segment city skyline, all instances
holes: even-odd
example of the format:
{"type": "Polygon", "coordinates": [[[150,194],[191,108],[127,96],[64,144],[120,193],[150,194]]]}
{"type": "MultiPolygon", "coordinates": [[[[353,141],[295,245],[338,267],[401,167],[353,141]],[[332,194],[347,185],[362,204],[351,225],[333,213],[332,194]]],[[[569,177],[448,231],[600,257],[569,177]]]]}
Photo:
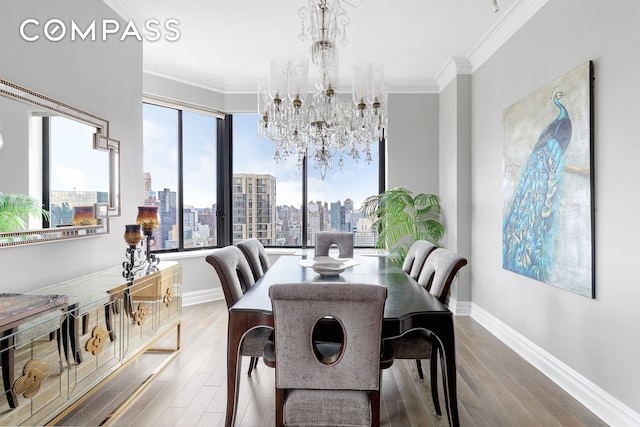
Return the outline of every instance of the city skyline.
{"type": "MultiPolygon", "coordinates": [[[[355,208],[350,197],[342,201],[309,201],[306,208],[287,205],[274,205],[276,178],[270,175],[244,174],[234,174],[233,181],[232,204],[233,243],[250,238],[257,238],[264,246],[289,246],[314,245],[315,234],[320,231],[346,231],[354,234],[354,243],[359,246],[374,247],[377,234],[372,228],[372,221],[355,208]],[[307,211],[306,224],[306,238],[303,234],[303,211],[307,211]]],[[[177,219],[178,210],[176,192],[168,188],[159,191],[149,190],[153,187],[151,174],[145,171],[145,204],[159,206],[160,227],[154,231],[155,242],[154,249],[176,249],[179,245],[178,233],[180,229],[177,219]]],[[[183,247],[206,246],[217,246],[217,223],[214,204],[211,208],[184,206],[182,212],[183,247]]]]}
{"type": "MultiPolygon", "coordinates": [[[[278,180],[276,206],[302,207],[302,172],[298,168],[297,159],[291,157],[278,163],[274,160],[275,144],[268,140],[259,140],[256,135],[258,114],[235,114],[233,118],[234,145],[233,172],[239,174],[270,174],[278,180]]],[[[216,161],[215,118],[195,113],[183,112],[183,130],[185,134],[183,150],[184,164],[184,204],[200,209],[215,204],[216,185],[215,168],[216,161]]],[[[145,104],[144,117],[144,128],[145,172],[149,172],[153,179],[152,190],[157,192],[167,188],[177,190],[177,173],[166,173],[178,170],[177,139],[177,110],[145,104]]],[[[324,182],[320,177],[320,172],[310,165],[308,169],[308,201],[333,202],[349,198],[353,200],[355,209],[359,209],[365,198],[378,192],[378,169],[376,165],[369,165],[362,159],[357,163],[349,156],[344,156],[344,169],[340,170],[337,165],[339,158],[334,159],[334,168],[328,171],[324,182]]],[[[378,144],[374,144],[372,155],[374,159],[378,158],[378,144]]]]}

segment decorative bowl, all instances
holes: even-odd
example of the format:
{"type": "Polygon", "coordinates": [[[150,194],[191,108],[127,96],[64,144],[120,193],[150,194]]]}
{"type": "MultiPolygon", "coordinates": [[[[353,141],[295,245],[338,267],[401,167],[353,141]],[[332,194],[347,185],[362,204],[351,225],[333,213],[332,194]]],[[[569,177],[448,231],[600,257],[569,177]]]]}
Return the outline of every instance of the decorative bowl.
{"type": "Polygon", "coordinates": [[[336,261],[317,261],[312,265],[312,269],[319,275],[324,277],[337,276],[345,271],[346,267],[344,263],[336,261]]]}

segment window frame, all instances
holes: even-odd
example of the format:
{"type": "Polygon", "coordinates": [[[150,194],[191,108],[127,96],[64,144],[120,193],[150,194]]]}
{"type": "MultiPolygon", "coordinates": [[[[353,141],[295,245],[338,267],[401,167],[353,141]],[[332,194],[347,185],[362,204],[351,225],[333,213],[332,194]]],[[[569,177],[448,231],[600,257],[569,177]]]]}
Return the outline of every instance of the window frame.
{"type": "MultiPolygon", "coordinates": [[[[178,248],[158,249],[152,252],[157,253],[166,253],[195,251],[227,246],[233,244],[233,114],[226,114],[222,117],[218,114],[209,111],[193,109],[178,104],[159,102],[144,99],[142,104],[149,104],[176,110],[178,114],[178,191],[177,201],[178,248]],[[184,208],[183,151],[183,121],[182,116],[184,111],[193,111],[197,113],[211,115],[216,118],[216,172],[217,176],[216,203],[216,226],[217,240],[215,246],[184,248],[184,235],[183,212],[184,208]]],[[[281,248],[298,248],[305,249],[313,246],[307,245],[308,219],[308,161],[305,155],[301,166],[302,194],[301,207],[302,215],[301,246],[267,246],[281,248]]],[[[386,185],[386,137],[383,132],[383,138],[379,141],[378,158],[378,193],[384,192],[386,185]]]]}

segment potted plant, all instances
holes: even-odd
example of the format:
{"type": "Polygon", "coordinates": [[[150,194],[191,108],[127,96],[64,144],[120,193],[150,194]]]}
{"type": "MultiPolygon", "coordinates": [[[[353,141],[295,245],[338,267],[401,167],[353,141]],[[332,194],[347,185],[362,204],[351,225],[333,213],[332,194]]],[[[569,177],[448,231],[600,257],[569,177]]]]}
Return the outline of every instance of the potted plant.
{"type": "Polygon", "coordinates": [[[50,213],[42,208],[41,203],[36,199],[24,194],[5,194],[0,191],[0,232],[6,232],[22,230],[26,229],[26,224],[25,219],[31,216],[36,217],[42,215],[47,221],[50,217],[50,213]]]}
{"type": "Polygon", "coordinates": [[[403,187],[396,187],[379,194],[368,197],[363,203],[361,210],[373,220],[373,225],[378,232],[377,247],[387,249],[389,253],[389,257],[396,262],[402,264],[406,256],[409,245],[414,241],[423,239],[438,245],[444,233],[444,226],[439,222],[442,211],[438,195],[420,193],[414,197],[410,191],[403,187]]]}

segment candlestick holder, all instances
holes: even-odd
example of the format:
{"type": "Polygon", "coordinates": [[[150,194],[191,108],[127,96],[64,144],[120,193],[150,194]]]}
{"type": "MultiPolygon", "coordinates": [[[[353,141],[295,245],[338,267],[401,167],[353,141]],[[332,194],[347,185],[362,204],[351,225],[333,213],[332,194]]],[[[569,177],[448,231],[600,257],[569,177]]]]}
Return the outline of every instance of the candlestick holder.
{"type": "Polygon", "coordinates": [[[141,226],[137,224],[125,225],[124,238],[128,245],[125,254],[125,260],[122,264],[123,270],[123,276],[127,282],[127,287],[124,292],[124,299],[123,303],[125,312],[132,317],[133,310],[130,289],[134,282],[136,275],[145,270],[146,264],[145,260],[142,256],[142,247],[139,245],[142,239],[141,226]]]}
{"type": "Polygon", "coordinates": [[[157,209],[157,206],[138,206],[138,214],[136,222],[141,227],[145,241],[145,249],[147,270],[146,271],[147,274],[158,271],[157,265],[160,261],[155,255],[151,253],[151,242],[153,239],[153,231],[158,227],[160,222],[157,209]]]}
{"type": "Polygon", "coordinates": [[[138,246],[142,239],[140,228],[140,225],[136,224],[132,224],[130,225],[125,225],[125,231],[124,238],[128,245],[125,254],[126,261],[122,262],[123,270],[123,276],[127,281],[129,286],[131,286],[136,275],[146,267],[145,259],[142,256],[142,247],[138,246]]]}

